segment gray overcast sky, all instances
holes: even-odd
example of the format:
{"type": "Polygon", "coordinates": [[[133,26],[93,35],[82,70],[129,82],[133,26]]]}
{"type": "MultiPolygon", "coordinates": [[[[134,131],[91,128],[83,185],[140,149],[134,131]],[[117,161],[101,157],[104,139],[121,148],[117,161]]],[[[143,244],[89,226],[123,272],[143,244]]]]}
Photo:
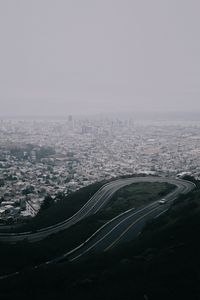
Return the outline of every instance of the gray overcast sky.
{"type": "Polygon", "coordinates": [[[46,115],[76,113],[95,113],[107,111],[132,111],[145,109],[150,110],[200,110],[200,0],[189,0],[0,0],[0,115],[29,114],[46,115]]]}

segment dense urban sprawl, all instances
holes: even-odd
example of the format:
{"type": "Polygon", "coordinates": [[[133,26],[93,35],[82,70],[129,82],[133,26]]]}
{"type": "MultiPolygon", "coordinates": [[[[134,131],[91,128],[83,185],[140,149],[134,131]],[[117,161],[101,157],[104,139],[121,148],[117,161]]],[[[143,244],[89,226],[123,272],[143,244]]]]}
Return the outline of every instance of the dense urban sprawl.
{"type": "Polygon", "coordinates": [[[199,177],[200,171],[200,122],[178,122],[160,121],[150,122],[136,121],[132,118],[75,118],[69,115],[66,119],[54,120],[34,120],[4,119],[0,120],[0,218],[2,223],[16,221],[25,217],[36,215],[45,199],[59,199],[58,194],[65,195],[92,183],[122,175],[145,173],[168,176],[175,176],[180,173],[187,172],[195,177],[199,177]]]}

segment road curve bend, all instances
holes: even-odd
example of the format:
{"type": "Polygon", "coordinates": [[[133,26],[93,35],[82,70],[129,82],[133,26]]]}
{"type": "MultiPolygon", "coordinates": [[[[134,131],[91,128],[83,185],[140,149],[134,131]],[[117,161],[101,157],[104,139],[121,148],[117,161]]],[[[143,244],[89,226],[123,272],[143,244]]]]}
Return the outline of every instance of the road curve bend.
{"type": "Polygon", "coordinates": [[[73,261],[81,258],[96,252],[108,251],[118,244],[126,241],[132,240],[140,234],[142,229],[146,223],[147,220],[154,218],[156,218],[168,210],[172,202],[176,199],[178,195],[187,193],[194,189],[196,185],[189,181],[182,180],[178,179],[173,179],[157,177],[139,177],[135,178],[134,182],[167,182],[176,185],[176,189],[174,190],[165,197],[166,201],[165,205],[160,205],[158,200],[154,201],[147,205],[141,207],[137,209],[130,209],[109,221],[105,224],[88,238],[87,240],[77,247],[68,252],[59,257],[50,262],[55,263],[66,259],[73,261]]]}
{"type": "MultiPolygon", "coordinates": [[[[166,196],[164,197],[170,201],[174,200],[181,193],[185,194],[189,192],[195,188],[195,184],[189,181],[184,180],[175,178],[162,177],[150,176],[145,177],[134,177],[122,179],[115,180],[102,186],[88,201],[84,206],[73,215],[69,218],[64,221],[48,227],[38,230],[35,232],[30,231],[21,233],[0,233],[0,241],[8,243],[16,243],[20,241],[26,240],[30,242],[35,242],[43,239],[50,235],[66,229],[70,227],[83,219],[88,216],[96,213],[105,206],[112,197],[115,192],[125,186],[129,185],[133,183],[144,182],[166,182],[175,185],[176,189],[166,196]]],[[[155,205],[158,204],[156,200],[155,205]]]]}

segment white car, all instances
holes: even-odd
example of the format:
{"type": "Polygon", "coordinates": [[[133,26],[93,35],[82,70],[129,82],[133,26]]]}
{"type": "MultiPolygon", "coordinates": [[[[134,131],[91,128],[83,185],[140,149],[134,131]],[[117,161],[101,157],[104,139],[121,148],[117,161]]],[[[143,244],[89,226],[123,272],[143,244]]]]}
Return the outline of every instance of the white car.
{"type": "Polygon", "coordinates": [[[164,199],[159,200],[158,203],[160,204],[164,204],[168,201],[167,200],[163,198],[164,199]]]}

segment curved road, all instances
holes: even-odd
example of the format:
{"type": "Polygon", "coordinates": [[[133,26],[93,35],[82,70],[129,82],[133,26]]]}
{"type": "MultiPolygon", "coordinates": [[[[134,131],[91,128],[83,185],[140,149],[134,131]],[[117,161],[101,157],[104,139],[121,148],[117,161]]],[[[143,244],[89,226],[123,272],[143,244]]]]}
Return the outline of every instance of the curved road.
{"type": "Polygon", "coordinates": [[[157,200],[148,205],[141,207],[136,210],[134,208],[127,211],[121,214],[110,221],[104,225],[98,230],[89,238],[83,243],[79,246],[71,251],[66,253],[60,257],[51,261],[55,263],[67,259],[71,261],[81,258],[96,252],[108,251],[118,244],[127,241],[132,240],[139,235],[147,220],[158,217],[159,216],[168,210],[171,204],[177,197],[181,193],[185,194],[189,192],[195,188],[195,184],[191,182],[183,180],[177,179],[173,179],[158,177],[139,177],[134,179],[131,183],[142,182],[167,182],[176,185],[176,189],[166,196],[165,195],[166,204],[161,205],[157,200]]]}
{"type": "MultiPolygon", "coordinates": [[[[148,205],[141,207],[136,210],[134,208],[122,213],[108,222],[99,229],[83,243],[76,248],[50,261],[34,266],[37,268],[45,264],[54,263],[58,263],[67,260],[72,261],[86,257],[94,252],[101,251],[108,251],[119,243],[133,239],[139,235],[143,227],[148,219],[155,218],[167,211],[171,204],[177,197],[181,193],[185,194],[197,187],[192,182],[183,180],[158,177],[133,177],[135,178],[122,179],[114,181],[105,185],[92,197],[89,200],[77,213],[67,220],[56,225],[45,228],[36,233],[27,232],[22,234],[7,234],[1,233],[0,240],[13,243],[25,238],[32,242],[43,239],[50,234],[54,233],[67,228],[89,215],[94,214],[107,203],[115,192],[124,186],[139,182],[167,182],[176,185],[176,189],[166,196],[167,203],[161,206],[157,200],[148,205]]],[[[21,274],[20,271],[6,275],[0,276],[0,280],[21,274]]]]}
{"type": "MultiPolygon", "coordinates": [[[[165,197],[169,202],[174,200],[178,194],[182,193],[186,193],[192,190],[195,186],[194,184],[188,181],[178,179],[159,177],[147,176],[149,177],[134,177],[125,179],[121,179],[113,181],[101,187],[89,200],[84,206],[71,217],[64,221],[54,225],[39,230],[35,232],[11,233],[0,233],[0,240],[9,243],[15,243],[25,239],[31,242],[39,241],[50,235],[66,229],[88,216],[94,214],[100,210],[111,198],[114,193],[121,188],[125,186],[133,183],[142,182],[167,182],[176,185],[177,188],[171,193],[165,197]]],[[[162,211],[163,207],[156,201],[147,206],[143,207],[143,208],[133,212],[132,210],[124,213],[114,220],[107,223],[108,227],[112,225],[112,231],[119,232],[118,227],[122,228],[130,224],[128,223],[134,221],[137,217],[141,217],[157,211],[162,211]],[[119,226],[121,218],[124,220],[119,226]],[[118,221],[118,226],[113,226],[117,223],[118,221]],[[113,229],[114,227],[118,229],[116,230],[113,229]]],[[[97,231],[101,234],[105,229],[104,227],[102,231],[97,231]]],[[[105,239],[108,240],[108,237],[105,239]]],[[[113,233],[112,238],[113,240],[113,233]]]]}

